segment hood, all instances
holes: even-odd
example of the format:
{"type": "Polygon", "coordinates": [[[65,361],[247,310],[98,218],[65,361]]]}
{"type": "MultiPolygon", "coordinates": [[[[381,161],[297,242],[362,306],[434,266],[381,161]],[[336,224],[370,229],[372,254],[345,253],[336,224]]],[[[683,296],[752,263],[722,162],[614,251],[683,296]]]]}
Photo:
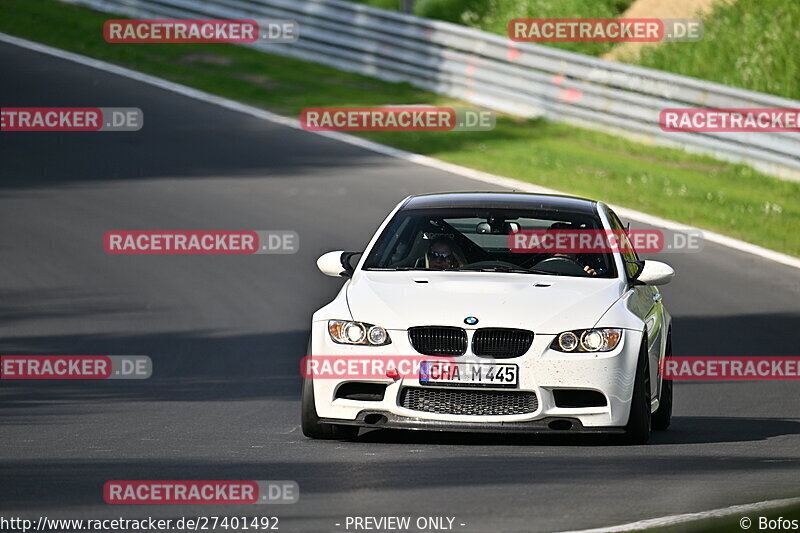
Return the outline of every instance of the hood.
{"type": "Polygon", "coordinates": [[[529,329],[537,333],[555,334],[568,329],[591,328],[624,291],[624,285],[619,279],[607,279],[527,274],[472,272],[431,272],[409,271],[377,272],[361,271],[351,281],[347,290],[347,300],[353,319],[382,326],[387,329],[402,329],[422,325],[437,325],[465,327],[464,318],[473,316],[479,319],[478,325],[465,328],[498,327],[529,329]]]}

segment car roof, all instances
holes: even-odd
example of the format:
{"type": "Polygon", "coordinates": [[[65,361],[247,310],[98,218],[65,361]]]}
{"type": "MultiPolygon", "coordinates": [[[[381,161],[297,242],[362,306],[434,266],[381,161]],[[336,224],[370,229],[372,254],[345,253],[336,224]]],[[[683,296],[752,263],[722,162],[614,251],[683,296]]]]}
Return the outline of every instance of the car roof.
{"type": "Polygon", "coordinates": [[[597,214],[596,201],[583,198],[562,195],[542,194],[519,192],[485,191],[487,192],[452,192],[423,194],[409,197],[403,205],[400,210],[419,209],[460,208],[513,209],[531,209],[561,211],[588,214],[597,214]]]}

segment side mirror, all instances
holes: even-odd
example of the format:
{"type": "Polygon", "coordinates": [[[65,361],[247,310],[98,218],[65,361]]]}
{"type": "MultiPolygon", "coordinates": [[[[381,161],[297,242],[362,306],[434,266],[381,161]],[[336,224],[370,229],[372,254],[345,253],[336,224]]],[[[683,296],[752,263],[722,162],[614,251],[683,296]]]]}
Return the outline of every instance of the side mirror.
{"type": "Polygon", "coordinates": [[[675,275],[674,269],[665,263],[652,260],[645,260],[636,279],[637,282],[644,284],[656,286],[660,285],[664,285],[672,281],[675,275]]]}
{"type": "Polygon", "coordinates": [[[350,263],[350,259],[354,256],[359,255],[364,252],[333,251],[323,254],[317,261],[317,265],[320,271],[327,276],[338,277],[351,277],[354,271],[354,267],[350,263]]]}

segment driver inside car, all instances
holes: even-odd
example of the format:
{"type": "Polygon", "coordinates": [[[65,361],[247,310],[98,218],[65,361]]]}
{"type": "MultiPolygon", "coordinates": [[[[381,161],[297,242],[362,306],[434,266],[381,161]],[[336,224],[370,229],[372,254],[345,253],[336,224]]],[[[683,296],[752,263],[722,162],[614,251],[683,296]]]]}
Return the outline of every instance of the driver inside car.
{"type": "Polygon", "coordinates": [[[465,264],[464,256],[460,251],[456,243],[449,239],[440,237],[435,239],[431,242],[425,255],[425,268],[436,270],[450,270],[459,268],[465,264]]]}
{"type": "MultiPolygon", "coordinates": [[[[552,254],[552,257],[564,257],[572,260],[583,266],[584,272],[591,276],[595,276],[598,274],[596,270],[589,265],[585,264],[578,253],[559,252],[552,254]]],[[[573,229],[572,225],[564,222],[556,222],[549,226],[549,230],[568,230],[573,229]]]]}
{"type": "MultiPolygon", "coordinates": [[[[573,260],[581,264],[584,264],[579,258],[579,254],[575,253],[555,253],[552,257],[565,257],[573,260]]],[[[592,276],[597,276],[597,271],[588,265],[584,265],[583,271],[592,276]]]]}

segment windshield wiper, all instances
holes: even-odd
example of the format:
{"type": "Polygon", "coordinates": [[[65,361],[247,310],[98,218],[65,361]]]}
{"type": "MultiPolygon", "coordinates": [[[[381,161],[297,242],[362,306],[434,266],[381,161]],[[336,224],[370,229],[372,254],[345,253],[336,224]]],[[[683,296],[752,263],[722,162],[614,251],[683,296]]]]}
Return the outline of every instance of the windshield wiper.
{"type": "Polygon", "coordinates": [[[560,276],[564,274],[549,271],[545,271],[534,269],[529,269],[528,272],[537,274],[548,275],[560,276]]]}
{"type": "Polygon", "coordinates": [[[536,274],[559,276],[563,274],[533,269],[515,268],[501,266],[487,267],[464,267],[456,269],[434,269],[422,267],[415,267],[407,266],[405,267],[375,267],[365,268],[366,271],[415,271],[438,272],[453,272],[460,271],[465,272],[469,271],[478,272],[494,272],[513,273],[536,274]]]}
{"type": "Polygon", "coordinates": [[[404,271],[421,270],[419,271],[426,270],[431,270],[423,267],[414,267],[408,266],[406,267],[372,267],[366,268],[363,270],[372,271],[404,271]]]}
{"type": "Polygon", "coordinates": [[[533,269],[516,268],[501,266],[494,266],[492,267],[477,267],[473,268],[467,267],[463,267],[456,270],[461,271],[469,271],[492,272],[517,273],[555,275],[551,272],[547,272],[533,269]]]}

